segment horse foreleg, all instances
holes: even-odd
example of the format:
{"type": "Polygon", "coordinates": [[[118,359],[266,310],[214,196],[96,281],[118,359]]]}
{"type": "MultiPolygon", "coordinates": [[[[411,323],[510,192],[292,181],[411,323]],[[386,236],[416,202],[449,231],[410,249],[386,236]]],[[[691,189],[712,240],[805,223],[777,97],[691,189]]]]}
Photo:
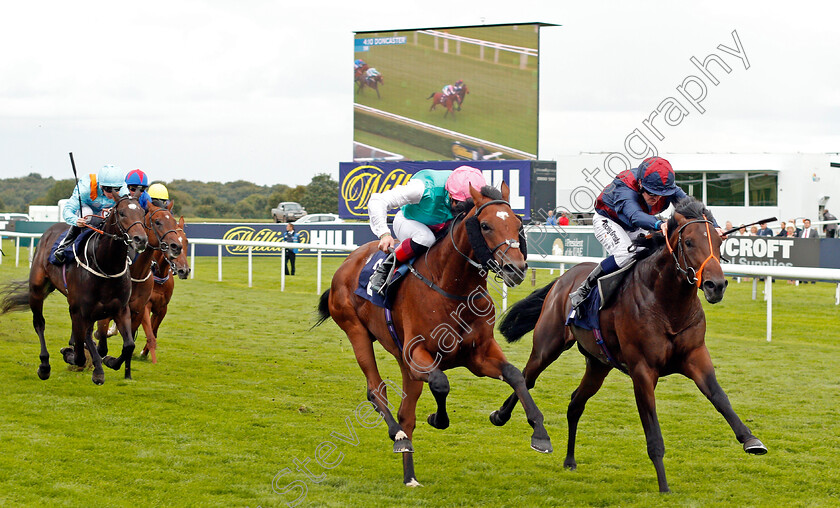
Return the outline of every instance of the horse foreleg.
{"type": "Polygon", "coordinates": [[[374,88],[376,92],[378,100],[379,99],[381,99],[380,94],[378,90],[378,85],[374,87],[374,88]]]}
{"type": "Polygon", "coordinates": [[[130,311],[128,306],[123,306],[115,317],[115,321],[123,339],[123,346],[120,357],[116,358],[109,356],[104,357],[103,361],[105,365],[114,370],[118,370],[125,362],[125,379],[132,379],[131,374],[131,360],[135,346],[134,340],[131,327],[131,318],[130,311]]]}
{"type": "Polygon", "coordinates": [[[630,371],[630,375],[633,382],[637,407],[646,437],[648,455],[655,467],[659,489],[661,493],[670,492],[666,479],[663,459],[665,451],[663,440],[655,406],[655,389],[658,379],[658,374],[645,365],[637,364],[630,371]]]}
{"type": "Polygon", "coordinates": [[[92,381],[96,384],[101,386],[104,382],[104,371],[102,367],[102,358],[99,354],[91,332],[92,328],[88,328],[80,340],[81,342],[83,340],[90,354],[93,366],[92,381]]]}
{"type": "Polygon", "coordinates": [[[143,356],[145,356],[151,352],[152,363],[157,363],[156,356],[156,336],[152,326],[150,312],[150,304],[148,304],[143,308],[142,324],[144,332],[146,336],[146,344],[141,354],[143,356]]]}
{"type": "MultiPolygon", "coordinates": [[[[567,349],[562,338],[558,338],[554,328],[548,333],[540,333],[539,326],[534,334],[533,345],[529,359],[522,372],[528,390],[533,389],[537,378],[545,369],[558,358],[561,353],[567,349]]],[[[507,423],[519,399],[514,392],[503,404],[499,410],[491,413],[490,420],[494,425],[501,426],[507,423]]]]}
{"type": "MultiPolygon", "coordinates": [[[[416,423],[416,405],[423,388],[423,381],[413,380],[407,368],[401,365],[403,381],[403,388],[402,399],[398,411],[399,424],[405,433],[409,442],[413,439],[413,433],[416,423]]],[[[413,453],[403,453],[404,485],[413,487],[422,485],[417,481],[414,468],[413,453]]]]}
{"type": "Polygon", "coordinates": [[[717,381],[713,365],[707,348],[703,346],[692,351],[686,359],[683,365],[684,374],[695,382],[697,386],[729,424],[739,442],[743,444],[744,452],[760,455],[767,453],[767,449],[760,440],[755,437],[734,411],[726,394],[717,381]]]}
{"type": "Polygon", "coordinates": [[[601,387],[605,378],[612,368],[598,361],[587,357],[586,362],[586,369],[583,377],[578,387],[573,391],[567,411],[568,431],[567,456],[564,461],[564,467],[571,470],[575,470],[577,466],[574,455],[577,427],[581,416],[584,410],[586,403],[601,387]]]}
{"type": "Polygon", "coordinates": [[[553,451],[548,433],[544,426],[544,417],[529,392],[523,375],[516,367],[507,362],[501,349],[495,340],[490,340],[487,348],[476,350],[467,366],[474,374],[499,379],[509,384],[514,389],[514,394],[522,403],[528,422],[534,430],[531,440],[531,447],[535,450],[542,453],[549,453],[553,451]]]}

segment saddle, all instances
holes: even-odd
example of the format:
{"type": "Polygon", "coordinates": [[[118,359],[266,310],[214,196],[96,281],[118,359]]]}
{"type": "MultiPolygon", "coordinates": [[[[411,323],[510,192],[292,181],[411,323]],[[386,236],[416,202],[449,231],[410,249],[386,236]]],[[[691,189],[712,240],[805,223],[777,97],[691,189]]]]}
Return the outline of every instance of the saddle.
{"type": "Polygon", "coordinates": [[[359,276],[358,286],[354,293],[375,305],[384,308],[390,308],[394,297],[402,279],[406,273],[410,270],[409,266],[413,264],[416,258],[413,258],[406,263],[400,265],[390,276],[387,284],[385,294],[381,294],[374,291],[370,288],[370,279],[377,267],[387,258],[388,254],[381,251],[376,251],[366,263],[362,269],[359,276]]]}
{"type": "MultiPolygon", "coordinates": [[[[95,232],[91,229],[85,229],[75,238],[72,244],[65,249],[64,264],[70,264],[75,261],[75,251],[81,251],[83,248],[82,243],[95,232]]],[[[58,261],[55,255],[55,253],[59,244],[69,232],[68,230],[59,235],[50,249],[49,262],[54,265],[58,265],[58,261]]]]}
{"type": "Polygon", "coordinates": [[[635,265],[636,261],[634,260],[626,266],[615,272],[605,275],[598,279],[596,291],[591,291],[584,302],[576,309],[572,309],[566,321],[566,325],[574,324],[580,328],[589,330],[600,329],[599,316],[599,311],[610,306],[614,301],[623,280],[635,265]]]}

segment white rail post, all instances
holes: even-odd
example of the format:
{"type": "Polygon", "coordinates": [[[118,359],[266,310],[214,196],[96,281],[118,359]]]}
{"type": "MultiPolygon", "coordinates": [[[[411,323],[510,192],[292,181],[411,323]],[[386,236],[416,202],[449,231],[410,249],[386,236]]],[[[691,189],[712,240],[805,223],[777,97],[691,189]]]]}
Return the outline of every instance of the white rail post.
{"type": "Polygon", "coordinates": [[[502,286],[502,312],[506,311],[507,307],[507,297],[508,289],[507,291],[507,286],[503,281],[502,286]]]}
{"type": "Polygon", "coordinates": [[[217,253],[218,259],[218,280],[220,283],[223,279],[222,272],[222,246],[221,243],[218,247],[217,253]]]}
{"type": "Polygon", "coordinates": [[[15,257],[15,267],[18,267],[19,265],[20,242],[20,237],[16,237],[15,244],[16,244],[15,249],[16,252],[15,257]]]}
{"type": "Polygon", "coordinates": [[[317,249],[317,287],[316,294],[321,295],[322,281],[322,249],[317,249]]]}
{"type": "Polygon", "coordinates": [[[30,237],[29,253],[28,255],[29,267],[31,268],[34,257],[34,243],[35,239],[34,237],[30,237]]]}
{"type": "Polygon", "coordinates": [[[836,287],[835,296],[835,305],[840,305],[840,283],[837,283],[836,287]]]}
{"type": "MultiPolygon", "coordinates": [[[[0,248],[2,248],[3,237],[4,236],[0,235],[0,248]]],[[[0,255],[0,265],[2,265],[2,258],[4,257],[1,253],[0,255]]]]}
{"type": "Polygon", "coordinates": [[[281,292],[283,292],[285,288],[285,280],[286,258],[286,249],[281,247],[281,268],[280,272],[281,278],[281,292]]]}
{"type": "Polygon", "coordinates": [[[766,283],[765,296],[767,303],[767,320],[766,325],[767,341],[770,342],[772,335],[772,276],[766,276],[766,283]]]}
{"type": "Polygon", "coordinates": [[[758,278],[756,277],[757,278],[753,278],[752,289],[752,300],[756,300],[757,296],[757,286],[758,278]]]}
{"type": "Polygon", "coordinates": [[[190,278],[193,279],[195,278],[195,243],[191,243],[190,246],[190,257],[191,273],[190,278]]]}
{"type": "Polygon", "coordinates": [[[248,288],[252,287],[252,263],[253,265],[252,258],[252,253],[253,247],[249,245],[248,250],[248,288]]]}

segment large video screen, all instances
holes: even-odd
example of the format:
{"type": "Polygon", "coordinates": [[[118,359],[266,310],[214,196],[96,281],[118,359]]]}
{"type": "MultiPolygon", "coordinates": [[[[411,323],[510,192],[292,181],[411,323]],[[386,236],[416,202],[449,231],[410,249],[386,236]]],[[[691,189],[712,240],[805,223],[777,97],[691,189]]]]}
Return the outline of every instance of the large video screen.
{"type": "Polygon", "coordinates": [[[354,44],[354,160],[358,162],[376,160],[449,160],[536,159],[538,146],[538,107],[539,31],[541,24],[500,25],[355,33],[354,44]]]}

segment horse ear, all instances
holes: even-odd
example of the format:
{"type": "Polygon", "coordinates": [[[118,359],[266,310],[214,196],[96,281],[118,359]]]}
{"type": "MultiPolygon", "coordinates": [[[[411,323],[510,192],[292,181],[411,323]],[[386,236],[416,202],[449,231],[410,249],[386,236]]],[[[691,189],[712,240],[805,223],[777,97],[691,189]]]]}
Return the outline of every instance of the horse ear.
{"type": "Polygon", "coordinates": [[[479,207],[489,198],[485,198],[481,193],[480,190],[476,189],[470,184],[469,185],[470,194],[473,200],[475,207],[479,207]]]}
{"type": "Polygon", "coordinates": [[[509,187],[506,182],[503,181],[501,185],[501,190],[502,196],[505,201],[509,201],[510,190],[509,187]]]}
{"type": "Polygon", "coordinates": [[[183,216],[181,216],[178,223],[178,227],[182,229],[183,229],[184,225],[185,225],[185,221],[183,216]]]}
{"type": "Polygon", "coordinates": [[[171,212],[173,208],[174,204],[174,200],[169,200],[169,201],[166,206],[167,209],[171,212]]]}

